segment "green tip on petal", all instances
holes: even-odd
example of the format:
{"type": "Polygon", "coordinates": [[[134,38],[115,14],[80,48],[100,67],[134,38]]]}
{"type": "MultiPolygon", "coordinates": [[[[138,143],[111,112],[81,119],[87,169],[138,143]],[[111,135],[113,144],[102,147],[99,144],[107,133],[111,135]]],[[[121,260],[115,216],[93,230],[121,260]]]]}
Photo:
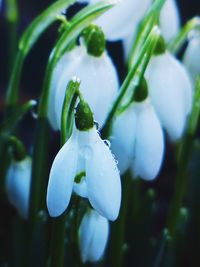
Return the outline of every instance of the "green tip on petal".
{"type": "Polygon", "coordinates": [[[89,25],[88,27],[83,30],[82,35],[84,39],[87,49],[88,54],[89,54],[96,57],[100,57],[103,53],[105,50],[106,43],[105,38],[105,36],[101,28],[95,25],[89,25]]]}
{"type": "Polygon", "coordinates": [[[78,105],[76,109],[75,120],[76,126],[78,130],[82,131],[86,131],[94,127],[94,121],[93,114],[89,106],[85,101],[81,100],[78,105]]]}
{"type": "Polygon", "coordinates": [[[163,36],[160,35],[160,36],[157,42],[156,46],[154,50],[154,55],[160,55],[165,53],[166,49],[166,44],[164,39],[163,36]]]}
{"type": "Polygon", "coordinates": [[[144,101],[147,98],[148,94],[148,86],[145,78],[143,77],[140,83],[135,89],[134,95],[133,97],[133,101],[140,102],[144,101]]]}

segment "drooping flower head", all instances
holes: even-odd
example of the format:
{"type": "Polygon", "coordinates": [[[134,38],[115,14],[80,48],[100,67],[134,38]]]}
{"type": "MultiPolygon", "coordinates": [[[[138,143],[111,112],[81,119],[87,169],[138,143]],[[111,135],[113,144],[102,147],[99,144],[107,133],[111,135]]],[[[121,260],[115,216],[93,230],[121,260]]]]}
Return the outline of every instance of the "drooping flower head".
{"type": "Polygon", "coordinates": [[[113,151],[119,163],[119,169],[123,174],[129,167],[134,177],[140,177],[146,180],[150,180],[154,179],[157,175],[160,169],[163,157],[164,149],[164,141],[163,134],[159,120],[151,103],[150,99],[146,95],[144,99],[139,96],[138,101],[133,101],[127,109],[118,116],[114,122],[111,142],[113,151]]]}
{"type": "Polygon", "coordinates": [[[164,48],[164,50],[159,52],[152,57],[146,71],[145,77],[146,77],[149,89],[149,94],[150,98],[163,127],[165,128],[171,139],[173,141],[180,139],[184,131],[186,125],[187,117],[191,110],[192,104],[193,93],[191,81],[189,76],[185,68],[182,63],[178,60],[164,48]]]}
{"type": "Polygon", "coordinates": [[[121,183],[118,169],[114,158],[109,148],[100,137],[93,122],[93,116],[89,107],[86,103],[80,102],[76,110],[76,125],[71,137],[64,145],[58,153],[51,168],[47,193],[47,205],[50,215],[54,217],[61,215],[66,209],[69,203],[73,189],[79,196],[87,197],[90,203],[98,212],[100,214],[110,220],[114,220],[117,218],[119,211],[121,199],[121,183]]]}
{"type": "MultiPolygon", "coordinates": [[[[75,76],[80,78],[82,82],[81,91],[85,100],[89,103],[94,113],[94,119],[99,122],[100,127],[104,124],[105,120],[115,98],[116,97],[119,86],[116,70],[110,58],[106,52],[101,50],[100,55],[96,56],[88,54],[87,50],[89,45],[87,41],[87,48],[81,40],[81,45],[65,53],[58,62],[53,74],[49,104],[48,117],[53,128],[57,130],[60,129],[62,107],[64,100],[66,87],[70,79],[75,76]]],[[[94,27],[91,29],[97,39],[100,35],[95,34],[94,27]]],[[[92,53],[97,53],[97,51],[93,49],[92,53]]]]}

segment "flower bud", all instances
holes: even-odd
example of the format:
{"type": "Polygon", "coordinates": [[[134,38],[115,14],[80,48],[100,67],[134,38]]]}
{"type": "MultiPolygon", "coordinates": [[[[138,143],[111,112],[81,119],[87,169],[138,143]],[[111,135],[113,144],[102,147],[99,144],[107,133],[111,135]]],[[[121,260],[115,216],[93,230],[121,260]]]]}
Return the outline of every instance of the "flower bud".
{"type": "Polygon", "coordinates": [[[90,262],[94,262],[100,260],[104,253],[108,238],[109,232],[109,225],[107,219],[98,214],[96,211],[92,210],[85,214],[82,220],[79,230],[79,241],[81,256],[82,261],[85,262],[89,261],[90,262]]]}
{"type": "Polygon", "coordinates": [[[6,188],[8,195],[9,202],[16,208],[21,216],[25,219],[28,217],[29,197],[30,193],[31,175],[31,166],[32,162],[30,157],[26,157],[24,160],[20,161],[13,161],[10,166],[7,173],[6,180],[6,188]]]}

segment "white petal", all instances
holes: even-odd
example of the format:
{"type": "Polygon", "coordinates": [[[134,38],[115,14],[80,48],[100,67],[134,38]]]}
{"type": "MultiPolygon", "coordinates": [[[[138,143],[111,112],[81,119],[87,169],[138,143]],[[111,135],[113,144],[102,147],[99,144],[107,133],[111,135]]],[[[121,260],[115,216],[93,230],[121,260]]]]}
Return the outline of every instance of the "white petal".
{"type": "Polygon", "coordinates": [[[132,171],[135,177],[139,176],[144,179],[149,180],[154,179],[157,175],[160,169],[162,162],[163,157],[164,147],[163,133],[158,119],[153,108],[149,102],[147,101],[141,103],[137,103],[133,104],[134,111],[137,117],[136,131],[137,131],[135,140],[134,155],[132,163],[132,171]]]}
{"type": "Polygon", "coordinates": [[[189,42],[185,52],[184,55],[183,61],[187,69],[188,70],[192,80],[193,80],[193,83],[195,83],[197,76],[200,75],[200,36],[199,36],[191,39],[189,42]]]}
{"type": "Polygon", "coordinates": [[[115,220],[117,217],[119,212],[121,199],[121,183],[118,169],[116,163],[112,154],[108,147],[101,139],[95,128],[88,131],[90,140],[89,143],[91,147],[90,153],[88,153],[86,161],[86,181],[88,189],[88,197],[91,204],[100,214],[110,220],[115,220]]]}
{"type": "MultiPolygon", "coordinates": [[[[98,24],[97,25],[101,26],[106,35],[107,39],[113,41],[119,40],[122,39],[131,33],[133,28],[142,18],[146,11],[150,5],[151,1],[149,0],[141,0],[143,1],[135,0],[122,0],[117,3],[114,7],[106,12],[94,22],[98,24]]],[[[91,1],[94,2],[99,2],[99,0],[94,0],[96,1],[91,1]]]]}
{"type": "Polygon", "coordinates": [[[175,141],[180,138],[184,130],[187,116],[191,109],[192,103],[192,87],[191,82],[185,69],[182,64],[171,55],[166,52],[165,54],[153,57],[150,62],[149,67],[148,65],[146,76],[149,88],[149,92],[152,103],[160,119],[163,126],[167,131],[171,139],[175,141]]]}
{"type": "Polygon", "coordinates": [[[180,21],[178,9],[176,4],[174,0],[167,0],[164,5],[160,15],[160,27],[163,35],[167,42],[171,40],[172,38],[176,36],[176,35],[179,31],[180,27],[180,21]]]}
{"type": "Polygon", "coordinates": [[[127,110],[118,116],[114,122],[111,140],[111,149],[117,160],[119,169],[122,174],[129,168],[133,155],[134,142],[136,135],[136,117],[134,112],[132,112],[132,108],[128,108],[127,110]]]}
{"type": "Polygon", "coordinates": [[[88,212],[84,216],[79,229],[79,242],[82,261],[84,262],[88,261],[93,262],[98,261],[102,257],[107,243],[109,231],[109,225],[107,220],[103,217],[93,210],[88,212]]]}
{"type": "Polygon", "coordinates": [[[58,153],[53,163],[51,168],[50,175],[47,192],[47,205],[50,216],[56,217],[62,214],[68,206],[72,192],[73,184],[77,169],[78,151],[77,133],[75,131],[72,136],[65,144],[58,153]]]}
{"type": "Polygon", "coordinates": [[[28,217],[29,197],[30,193],[31,175],[31,165],[32,163],[31,158],[27,157],[22,161],[18,162],[14,161],[9,168],[6,178],[6,188],[8,195],[9,200],[12,205],[16,207],[19,213],[23,218],[27,218],[28,217]]]}
{"type": "Polygon", "coordinates": [[[103,125],[114,100],[117,94],[119,85],[117,76],[115,68],[109,56],[105,53],[99,58],[94,57],[87,54],[85,48],[81,46],[76,48],[68,53],[64,54],[63,60],[65,60],[65,64],[64,71],[60,80],[57,88],[57,92],[55,100],[56,105],[55,103],[58,124],[60,125],[62,107],[65,95],[66,85],[71,77],[75,76],[80,78],[81,82],[80,89],[82,93],[84,98],[88,103],[94,113],[94,119],[99,122],[100,127],[103,125]]]}
{"type": "Polygon", "coordinates": [[[74,183],[73,190],[76,194],[84,198],[88,198],[87,185],[85,179],[82,179],[80,183],[74,183]]]}

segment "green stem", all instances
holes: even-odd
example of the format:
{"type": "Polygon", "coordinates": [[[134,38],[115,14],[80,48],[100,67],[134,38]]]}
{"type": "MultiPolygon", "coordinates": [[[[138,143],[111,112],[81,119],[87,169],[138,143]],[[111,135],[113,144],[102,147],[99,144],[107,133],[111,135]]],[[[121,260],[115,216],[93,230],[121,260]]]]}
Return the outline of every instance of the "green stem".
{"type": "Polygon", "coordinates": [[[108,138],[110,134],[112,127],[112,123],[117,113],[121,103],[125,95],[130,87],[131,87],[132,95],[134,94],[135,89],[138,84],[138,81],[144,76],[142,76],[150,59],[152,55],[157,42],[160,36],[160,32],[159,32],[157,27],[155,26],[152,30],[142,48],[136,61],[134,65],[130,70],[128,74],[121,87],[120,92],[116,100],[113,105],[112,109],[108,115],[106,122],[102,130],[102,134],[103,138],[108,138]],[[133,84],[133,80],[137,77],[137,83],[133,84]],[[137,70],[138,72],[138,67],[140,71],[139,76],[137,72],[137,70]]]}
{"type": "Polygon", "coordinates": [[[129,199],[132,186],[132,182],[130,176],[125,174],[123,178],[122,176],[122,199],[120,213],[118,218],[116,222],[112,225],[110,251],[110,262],[109,260],[110,266],[120,267],[123,266],[123,249],[125,232],[125,228],[127,216],[129,199]]]}
{"type": "Polygon", "coordinates": [[[15,160],[19,161],[23,160],[26,157],[27,153],[26,155],[26,150],[24,145],[19,139],[14,136],[10,136],[8,140],[7,145],[11,147],[12,149],[13,155],[15,160]]]}
{"type": "Polygon", "coordinates": [[[188,179],[187,181],[188,175],[188,165],[190,157],[193,142],[195,133],[198,125],[198,123],[200,112],[200,79],[197,80],[197,81],[192,111],[189,119],[188,128],[182,143],[178,164],[177,176],[176,177],[174,189],[174,193],[172,198],[171,205],[168,217],[167,226],[168,229],[171,236],[174,237],[176,230],[179,214],[184,197],[186,192],[188,179]]]}
{"type": "Polygon", "coordinates": [[[6,17],[8,29],[8,42],[9,52],[8,56],[9,60],[8,66],[10,66],[8,70],[10,75],[12,67],[13,66],[14,60],[16,54],[17,48],[17,34],[18,18],[19,16],[18,11],[17,0],[7,0],[6,3],[6,17]]]}
{"type": "Polygon", "coordinates": [[[72,113],[74,113],[74,111],[76,100],[78,96],[78,91],[80,84],[80,82],[81,81],[72,79],[73,80],[70,80],[67,87],[64,101],[63,106],[61,120],[61,144],[64,145],[64,144],[70,136],[71,134],[71,127],[72,123],[71,121],[72,113]]]}
{"type": "Polygon", "coordinates": [[[169,44],[168,49],[174,54],[176,54],[179,50],[183,44],[186,40],[188,36],[189,33],[194,30],[200,30],[200,17],[194,17],[185,24],[185,25],[180,31],[177,35],[169,44]]]}
{"type": "Polygon", "coordinates": [[[21,77],[22,69],[25,59],[27,55],[33,46],[37,41],[41,35],[51,24],[57,20],[60,20],[60,15],[63,9],[67,8],[70,4],[74,4],[75,0],[61,0],[57,1],[49,7],[36,18],[30,25],[26,30],[20,39],[19,44],[17,55],[15,61],[14,67],[12,72],[10,81],[7,92],[6,99],[6,104],[9,108],[9,106],[16,106],[18,100],[19,94],[19,85],[21,77]]]}
{"type": "Polygon", "coordinates": [[[140,24],[138,28],[137,34],[132,46],[130,54],[128,58],[128,65],[129,69],[132,67],[139,51],[147,38],[153,27],[154,26],[158,23],[160,12],[165,2],[165,0],[157,0],[159,1],[154,1],[154,2],[150,10],[146,16],[140,24]]]}

